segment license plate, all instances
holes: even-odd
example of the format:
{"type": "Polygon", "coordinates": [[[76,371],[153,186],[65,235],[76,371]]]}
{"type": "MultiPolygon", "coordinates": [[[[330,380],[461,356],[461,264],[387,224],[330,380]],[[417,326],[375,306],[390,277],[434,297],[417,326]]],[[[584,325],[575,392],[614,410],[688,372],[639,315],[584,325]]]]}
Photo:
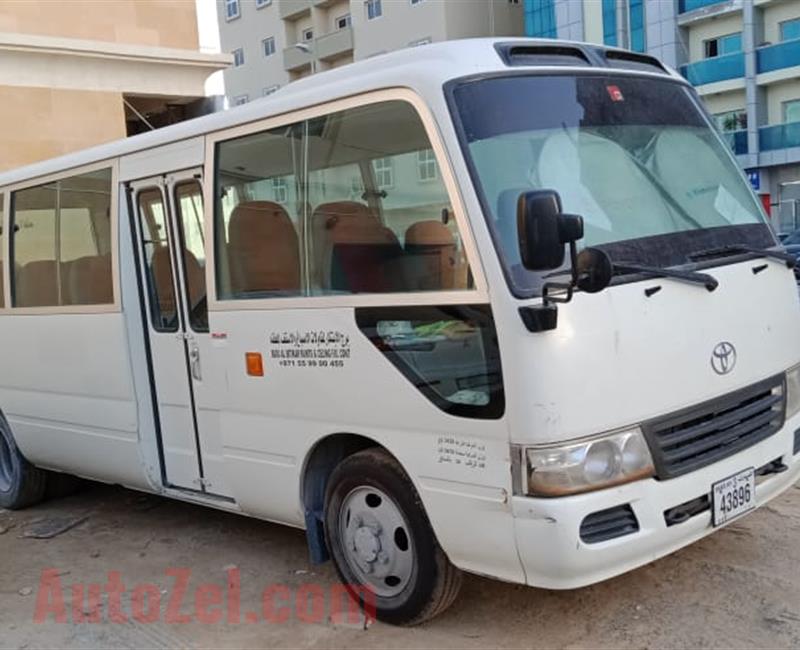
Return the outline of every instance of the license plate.
{"type": "Polygon", "coordinates": [[[719,526],[755,508],[755,471],[752,467],[722,480],[712,484],[712,500],[713,526],[719,526]]]}

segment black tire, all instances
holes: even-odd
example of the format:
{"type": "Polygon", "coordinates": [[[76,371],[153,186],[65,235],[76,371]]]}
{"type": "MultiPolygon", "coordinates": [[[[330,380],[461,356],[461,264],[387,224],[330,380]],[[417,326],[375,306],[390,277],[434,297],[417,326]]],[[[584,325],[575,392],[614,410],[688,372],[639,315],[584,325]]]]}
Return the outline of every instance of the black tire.
{"type": "Polygon", "coordinates": [[[395,625],[417,625],[438,615],[450,606],[458,594],[462,580],[462,572],[452,565],[438,543],[417,492],[412,483],[397,461],[381,448],[370,448],[347,457],[334,469],[327,486],[325,500],[325,531],[326,541],[338,573],[345,586],[363,584],[345,551],[340,522],[342,507],[348,495],[361,488],[376,488],[389,497],[405,521],[411,539],[409,547],[413,555],[411,577],[400,593],[391,597],[375,596],[375,613],[378,620],[395,625]]]}
{"type": "Polygon", "coordinates": [[[72,495],[82,490],[87,483],[82,479],[73,475],[59,472],[47,471],[45,499],[62,498],[72,495]]]}
{"type": "Polygon", "coordinates": [[[13,510],[25,508],[41,502],[45,497],[47,482],[47,472],[32,465],[23,457],[18,448],[5,418],[0,415],[0,507],[13,510]]]}

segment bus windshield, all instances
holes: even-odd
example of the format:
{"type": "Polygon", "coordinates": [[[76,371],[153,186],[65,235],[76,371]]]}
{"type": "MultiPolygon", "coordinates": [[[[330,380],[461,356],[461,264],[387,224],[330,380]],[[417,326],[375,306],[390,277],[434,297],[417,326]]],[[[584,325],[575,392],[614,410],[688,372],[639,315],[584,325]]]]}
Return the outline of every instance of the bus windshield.
{"type": "Polygon", "coordinates": [[[688,264],[692,253],[713,247],[741,244],[766,247],[776,244],[758,202],[726,146],[708,123],[690,91],[680,83],[630,75],[523,76],[514,75],[459,82],[452,93],[455,118],[492,233],[515,295],[536,295],[543,281],[543,275],[525,270],[520,263],[516,211],[519,193],[543,188],[558,191],[564,212],[582,215],[586,233],[580,245],[602,247],[614,260],[666,266],[688,264]]]}

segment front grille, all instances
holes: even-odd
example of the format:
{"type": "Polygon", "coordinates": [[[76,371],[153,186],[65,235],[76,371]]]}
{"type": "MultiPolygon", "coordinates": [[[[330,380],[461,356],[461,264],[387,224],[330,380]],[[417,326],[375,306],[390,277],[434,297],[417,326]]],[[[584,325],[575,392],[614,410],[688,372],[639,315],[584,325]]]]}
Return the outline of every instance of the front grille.
{"type": "Polygon", "coordinates": [[[783,426],[785,397],[783,374],[674,414],[647,423],[643,428],[655,465],[657,478],[661,480],[672,478],[694,471],[730,456],[763,440],[777,432],[783,426]]]}
{"type": "Polygon", "coordinates": [[[626,504],[590,514],[583,519],[580,528],[580,537],[583,542],[590,544],[601,542],[637,532],[639,527],[638,521],[630,506],[626,504]]]}

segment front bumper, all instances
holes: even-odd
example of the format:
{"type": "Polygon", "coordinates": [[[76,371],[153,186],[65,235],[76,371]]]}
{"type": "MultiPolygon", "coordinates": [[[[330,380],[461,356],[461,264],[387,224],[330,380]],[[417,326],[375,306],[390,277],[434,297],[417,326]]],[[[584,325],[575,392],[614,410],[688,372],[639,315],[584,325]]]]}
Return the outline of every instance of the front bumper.
{"type": "Polygon", "coordinates": [[[648,563],[683,547],[713,532],[710,509],[698,514],[681,523],[668,526],[663,515],[665,511],[710,493],[713,483],[750,467],[758,468],[778,459],[788,466],[789,470],[757,479],[756,506],[760,507],[792,485],[800,478],[800,456],[793,453],[795,432],[800,426],[800,416],[795,416],[771,437],[733,456],[681,477],[663,481],[649,479],[590,493],[561,498],[547,499],[516,496],[512,498],[516,541],[528,585],[556,589],[571,589],[602,581],[648,563]],[[581,540],[579,532],[582,521],[587,515],[629,503],[639,523],[639,531],[603,542],[588,544],[581,540]]]}

